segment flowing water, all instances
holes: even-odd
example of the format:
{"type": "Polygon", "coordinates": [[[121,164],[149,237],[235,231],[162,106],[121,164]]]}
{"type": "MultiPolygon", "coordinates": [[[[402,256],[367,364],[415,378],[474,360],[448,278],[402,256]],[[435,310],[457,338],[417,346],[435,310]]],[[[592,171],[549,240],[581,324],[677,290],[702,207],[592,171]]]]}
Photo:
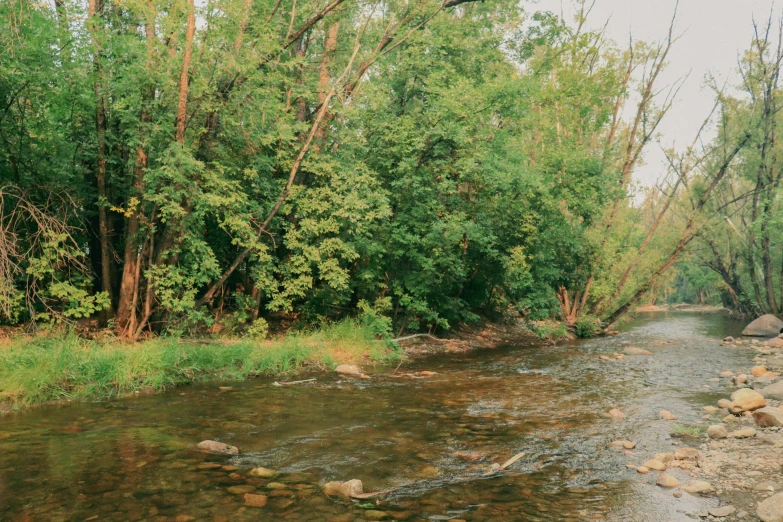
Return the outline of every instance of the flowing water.
{"type": "Polygon", "coordinates": [[[567,343],[556,347],[508,348],[438,356],[407,362],[393,375],[394,368],[378,368],[370,380],[349,380],[319,373],[314,384],[276,387],[270,378],[230,384],[231,391],[220,391],[217,384],[180,388],[160,395],[42,407],[0,418],[0,520],[129,520],[204,521],[281,520],[304,521],[422,520],[555,521],[597,520],[654,522],[688,520],[718,501],[686,496],[680,499],[655,485],[655,474],[641,475],[624,467],[628,461],[638,464],[678,443],[669,433],[674,423],[658,420],[658,410],[671,410],[685,425],[701,419],[700,408],[728,395],[722,383],[709,382],[719,369],[750,367],[751,352],[718,347],[718,338],[739,333],[740,325],[719,314],[657,314],[648,314],[626,325],[618,336],[567,343]],[[365,491],[398,488],[377,500],[349,501],[325,496],[321,486],[331,480],[362,479],[365,491]],[[193,447],[203,439],[221,440],[241,448],[239,457],[202,454],[193,447]],[[269,504],[260,508],[245,506],[243,496],[228,490],[237,485],[251,486],[257,494],[269,495],[269,504]],[[628,344],[654,351],[653,357],[627,356],[622,361],[604,361],[598,355],[620,352],[628,344]],[[615,438],[637,441],[636,458],[606,447],[615,438]],[[483,476],[493,462],[499,463],[522,451],[525,455],[504,472],[483,476]],[[258,466],[274,469],[280,473],[271,479],[249,477],[248,470],[258,466]],[[616,404],[629,416],[623,421],[612,421],[603,414],[616,404]],[[398,375],[422,370],[438,372],[427,378],[398,375]]]}

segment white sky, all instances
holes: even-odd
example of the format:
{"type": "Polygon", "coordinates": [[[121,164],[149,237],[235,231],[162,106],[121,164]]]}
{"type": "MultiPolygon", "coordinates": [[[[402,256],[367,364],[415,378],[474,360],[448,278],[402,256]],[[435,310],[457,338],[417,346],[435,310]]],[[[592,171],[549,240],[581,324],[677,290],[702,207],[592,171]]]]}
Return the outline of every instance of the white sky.
{"type": "MultiPolygon", "coordinates": [[[[661,144],[682,149],[691,143],[695,134],[710,111],[714,102],[711,92],[703,87],[705,76],[710,73],[723,82],[728,78],[730,87],[739,84],[739,77],[736,71],[738,55],[750,46],[753,33],[752,23],[754,16],[760,26],[764,26],[772,12],[774,24],[783,13],[783,1],[763,0],[680,0],[674,35],[682,35],[669,54],[669,65],[661,79],[661,86],[668,85],[689,74],[688,78],[680,91],[676,102],[659,128],[661,144]]],[[[637,40],[658,41],[666,36],[675,4],[675,0],[597,0],[586,25],[597,30],[610,20],[607,30],[608,37],[620,43],[627,42],[629,33],[637,40]]],[[[650,143],[646,151],[646,164],[638,168],[635,177],[642,185],[651,186],[665,171],[663,154],[658,144],[650,143]]],[[[567,21],[572,21],[576,3],[571,0],[533,0],[526,6],[529,11],[546,10],[564,14],[567,21]]]]}

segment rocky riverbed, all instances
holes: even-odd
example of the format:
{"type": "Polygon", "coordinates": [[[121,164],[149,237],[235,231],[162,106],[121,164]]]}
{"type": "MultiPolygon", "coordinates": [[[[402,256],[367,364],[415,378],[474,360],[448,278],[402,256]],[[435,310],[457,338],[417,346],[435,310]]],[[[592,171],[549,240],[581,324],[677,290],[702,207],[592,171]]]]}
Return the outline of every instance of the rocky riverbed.
{"type": "MultiPolygon", "coordinates": [[[[776,386],[780,349],[746,339],[722,343],[726,335],[738,336],[744,325],[717,314],[682,314],[665,312],[644,317],[624,326],[617,336],[549,345],[466,350],[413,358],[396,368],[344,368],[342,373],[290,376],[296,384],[278,386],[273,379],[193,386],[154,396],[47,406],[5,416],[0,430],[0,520],[152,520],[160,522],[259,520],[355,522],[391,520],[687,522],[707,518],[758,520],[759,503],[774,497],[782,483],[778,426],[762,427],[738,405],[757,412],[778,406],[783,397],[766,390],[763,408],[755,396],[731,397],[738,390],[776,386]]],[[[766,411],[766,422],[774,422],[776,411],[766,411]]]]}

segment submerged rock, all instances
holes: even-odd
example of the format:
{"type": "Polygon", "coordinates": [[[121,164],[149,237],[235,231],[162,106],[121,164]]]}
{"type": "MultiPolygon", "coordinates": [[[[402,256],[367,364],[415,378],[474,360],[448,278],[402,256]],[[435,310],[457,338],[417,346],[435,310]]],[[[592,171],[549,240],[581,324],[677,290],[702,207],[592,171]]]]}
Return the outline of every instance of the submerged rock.
{"type": "Polygon", "coordinates": [[[213,453],[232,455],[236,455],[239,453],[239,449],[235,446],[234,446],[219,442],[210,440],[206,440],[199,443],[197,447],[201,450],[206,451],[213,453]]]}
{"type": "Polygon", "coordinates": [[[258,467],[252,469],[248,474],[255,477],[268,478],[274,477],[277,473],[276,471],[262,467],[258,467]]]}
{"type": "Polygon", "coordinates": [[[767,337],[777,337],[783,328],[783,322],[775,316],[771,314],[766,314],[748,324],[742,332],[742,336],[767,337]]]}
{"type": "Polygon", "coordinates": [[[348,498],[353,496],[363,494],[363,485],[362,480],[354,479],[344,482],[329,482],[324,487],[324,494],[331,496],[338,496],[348,498]]]}
{"type": "Polygon", "coordinates": [[[245,505],[252,507],[265,507],[268,501],[268,497],[264,495],[246,493],[244,496],[245,505]]]}
{"type": "Polygon", "coordinates": [[[627,347],[624,349],[624,353],[630,355],[645,355],[647,356],[652,355],[652,352],[636,347],[627,347]]]}
{"type": "Polygon", "coordinates": [[[659,412],[659,416],[661,419],[669,421],[675,420],[678,418],[671,412],[666,410],[662,410],[659,412]]]}
{"type": "Polygon", "coordinates": [[[708,512],[711,516],[719,518],[727,517],[735,513],[737,509],[730,505],[728,506],[724,506],[716,508],[712,508],[708,509],[708,512]]]}
{"type": "Polygon", "coordinates": [[[622,419],[626,416],[625,415],[619,408],[613,408],[608,412],[608,416],[615,419],[622,419]]]}
{"type": "Polygon", "coordinates": [[[731,405],[731,401],[727,399],[720,399],[718,402],[718,406],[719,408],[728,409],[731,405]]]}

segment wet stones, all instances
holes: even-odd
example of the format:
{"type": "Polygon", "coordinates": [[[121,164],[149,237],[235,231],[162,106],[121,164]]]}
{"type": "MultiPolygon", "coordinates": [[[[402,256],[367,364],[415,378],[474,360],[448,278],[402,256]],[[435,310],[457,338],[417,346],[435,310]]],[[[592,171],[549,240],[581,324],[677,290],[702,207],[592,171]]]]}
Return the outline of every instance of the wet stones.
{"type": "Polygon", "coordinates": [[[324,487],[324,493],[329,496],[338,496],[346,498],[349,498],[353,496],[363,494],[363,485],[361,480],[355,479],[344,482],[329,482],[324,487]]]}
{"type": "Polygon", "coordinates": [[[681,484],[677,479],[670,475],[666,473],[661,473],[656,482],[657,485],[666,488],[673,488],[677,487],[681,484]]]}
{"type": "Polygon", "coordinates": [[[712,508],[708,509],[708,513],[712,516],[718,518],[722,518],[730,516],[736,512],[736,508],[730,505],[728,506],[724,506],[716,508],[712,508]]]}
{"type": "Polygon", "coordinates": [[[608,416],[611,418],[618,420],[625,418],[625,414],[618,408],[613,408],[608,412],[608,416]]]}
{"type": "Polygon", "coordinates": [[[230,445],[220,442],[209,440],[204,440],[197,445],[197,448],[202,451],[219,454],[233,455],[237,455],[239,453],[239,449],[235,446],[230,445]]]}
{"type": "Polygon", "coordinates": [[[731,370],[728,370],[721,372],[719,375],[724,378],[729,378],[734,376],[734,374],[731,370]]]}
{"type": "Polygon", "coordinates": [[[623,351],[625,354],[630,355],[637,355],[648,356],[652,355],[652,352],[636,347],[626,347],[623,351]]]}
{"type": "Polygon", "coordinates": [[[228,492],[235,495],[242,495],[253,492],[256,488],[251,485],[238,485],[236,486],[232,486],[227,489],[228,492]]]}
{"type": "Polygon", "coordinates": [[[665,463],[659,460],[651,459],[644,463],[643,467],[653,470],[658,471],[665,471],[666,467],[665,463]]]}
{"type": "Polygon", "coordinates": [[[755,377],[759,377],[767,373],[767,369],[765,367],[761,366],[754,366],[751,370],[751,375],[755,377]]]}
{"type": "Polygon", "coordinates": [[[674,460],[675,460],[675,458],[674,454],[670,453],[658,453],[654,455],[653,460],[656,460],[664,463],[665,464],[674,460]]]}
{"type": "Polygon", "coordinates": [[[732,403],[729,409],[730,413],[740,413],[746,411],[753,411],[762,408],[766,406],[766,401],[761,394],[751,389],[744,388],[734,392],[731,396],[732,403]]]}
{"type": "Polygon", "coordinates": [[[684,486],[682,488],[684,491],[693,495],[705,495],[714,492],[714,490],[711,484],[705,481],[696,480],[688,483],[684,486]]]}
{"type": "Polygon", "coordinates": [[[757,515],[762,522],[783,522],[783,493],[777,493],[758,504],[757,515]]]}
{"type": "Polygon", "coordinates": [[[262,467],[258,467],[252,469],[249,473],[250,476],[264,478],[271,478],[278,474],[276,471],[266,468],[262,467]]]}
{"type": "Polygon", "coordinates": [[[672,421],[677,419],[677,416],[676,416],[671,412],[667,410],[661,410],[659,413],[659,417],[663,420],[672,421]]]}
{"type": "Polygon", "coordinates": [[[634,449],[636,445],[634,442],[626,440],[617,440],[610,443],[609,446],[615,448],[623,448],[628,450],[633,449],[634,449]]]}
{"type": "Polygon", "coordinates": [[[731,401],[727,399],[720,399],[718,402],[718,407],[724,409],[728,409],[731,405],[731,401]]]}
{"type": "Polygon", "coordinates": [[[777,408],[769,407],[764,407],[753,412],[754,421],[758,427],[778,427],[783,426],[783,411],[777,408]]]}
{"type": "Polygon", "coordinates": [[[721,424],[717,425],[711,425],[707,430],[707,434],[709,438],[714,439],[724,439],[728,437],[728,432],[726,428],[721,424]]]}
{"type": "Polygon", "coordinates": [[[365,375],[359,367],[355,365],[348,365],[342,364],[335,367],[335,372],[343,376],[347,376],[361,378],[369,378],[369,376],[365,375]]]}
{"type": "Polygon", "coordinates": [[[713,406],[705,406],[703,409],[705,412],[712,415],[716,414],[720,411],[717,407],[713,406]]]}
{"type": "Polygon", "coordinates": [[[266,506],[268,501],[268,497],[264,495],[245,493],[244,496],[244,501],[246,506],[253,507],[262,507],[266,506]]]}

